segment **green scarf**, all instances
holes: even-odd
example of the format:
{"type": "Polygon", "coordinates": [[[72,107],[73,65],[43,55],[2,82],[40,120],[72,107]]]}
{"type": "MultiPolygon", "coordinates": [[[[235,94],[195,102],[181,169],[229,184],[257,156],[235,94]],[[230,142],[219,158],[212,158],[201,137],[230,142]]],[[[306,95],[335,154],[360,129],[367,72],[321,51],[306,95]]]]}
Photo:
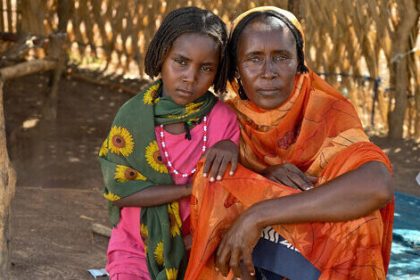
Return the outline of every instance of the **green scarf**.
{"type": "MultiPolygon", "coordinates": [[[[183,122],[189,124],[196,122],[211,111],[217,100],[215,96],[209,92],[194,102],[183,106],[177,105],[168,97],[157,97],[162,82],[158,80],[145,90],[131,99],[122,106],[115,117],[111,130],[101,148],[99,154],[99,158],[105,183],[104,197],[110,201],[109,205],[111,222],[115,226],[119,220],[119,209],[111,202],[156,185],[168,185],[173,184],[171,177],[166,166],[162,161],[154,130],[155,125],[183,122]]],[[[174,202],[158,206],[141,208],[141,217],[140,234],[144,241],[149,272],[152,279],[164,280],[182,279],[186,268],[185,251],[183,240],[181,233],[182,222],[179,213],[179,202],[174,202]]]]}

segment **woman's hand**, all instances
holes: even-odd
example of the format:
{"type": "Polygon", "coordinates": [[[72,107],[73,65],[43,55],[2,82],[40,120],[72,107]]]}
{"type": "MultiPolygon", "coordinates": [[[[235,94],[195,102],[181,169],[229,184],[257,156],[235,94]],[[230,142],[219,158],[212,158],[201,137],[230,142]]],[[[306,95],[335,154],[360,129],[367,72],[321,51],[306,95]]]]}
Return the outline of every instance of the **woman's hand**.
{"type": "Polygon", "coordinates": [[[231,163],[231,168],[229,174],[233,175],[236,170],[237,166],[238,158],[238,146],[230,140],[223,140],[218,142],[210,148],[205,155],[206,158],[203,171],[203,177],[209,177],[211,182],[217,180],[221,180],[226,169],[228,164],[231,163]]]}
{"type": "Polygon", "coordinates": [[[304,173],[297,167],[295,165],[288,163],[285,164],[270,166],[265,169],[261,174],[265,177],[275,182],[304,191],[313,188],[315,183],[317,182],[317,177],[311,176],[304,173]]]}
{"type": "Polygon", "coordinates": [[[215,262],[216,268],[222,275],[226,276],[231,268],[235,277],[243,277],[243,280],[255,275],[254,266],[252,260],[252,252],[259,239],[261,234],[261,230],[257,225],[255,221],[251,216],[244,212],[234,223],[224,236],[218,248],[215,262]],[[248,275],[243,275],[245,270],[248,275]]]}

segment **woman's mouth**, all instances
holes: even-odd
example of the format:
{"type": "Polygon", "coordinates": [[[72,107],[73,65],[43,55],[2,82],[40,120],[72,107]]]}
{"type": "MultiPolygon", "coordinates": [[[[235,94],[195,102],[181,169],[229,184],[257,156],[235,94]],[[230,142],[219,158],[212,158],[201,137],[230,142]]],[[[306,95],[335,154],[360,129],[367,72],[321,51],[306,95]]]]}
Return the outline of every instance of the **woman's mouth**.
{"type": "Polygon", "coordinates": [[[280,90],[281,89],[275,88],[261,88],[256,91],[260,94],[260,95],[269,97],[271,96],[275,96],[279,94],[280,90]]]}

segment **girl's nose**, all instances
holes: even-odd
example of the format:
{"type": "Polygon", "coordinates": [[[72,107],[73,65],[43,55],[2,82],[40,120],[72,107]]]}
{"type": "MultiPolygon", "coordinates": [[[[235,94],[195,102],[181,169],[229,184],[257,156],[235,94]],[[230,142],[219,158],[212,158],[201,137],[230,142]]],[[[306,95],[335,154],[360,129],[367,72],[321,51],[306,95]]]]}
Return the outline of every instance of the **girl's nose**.
{"type": "Polygon", "coordinates": [[[184,75],[182,77],[183,82],[187,83],[191,83],[195,81],[196,81],[197,72],[195,68],[194,70],[194,67],[189,67],[184,73],[184,75]]]}

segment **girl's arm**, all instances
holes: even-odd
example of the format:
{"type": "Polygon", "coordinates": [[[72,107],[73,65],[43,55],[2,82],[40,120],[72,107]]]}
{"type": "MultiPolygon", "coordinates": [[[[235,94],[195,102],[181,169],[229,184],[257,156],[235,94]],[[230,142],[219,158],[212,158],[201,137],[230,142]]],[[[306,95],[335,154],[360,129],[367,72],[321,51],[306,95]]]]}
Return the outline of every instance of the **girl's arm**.
{"type": "Polygon", "coordinates": [[[121,207],[148,207],[155,206],[171,202],[182,198],[191,195],[192,187],[190,183],[185,185],[157,185],[143,190],[126,197],[113,202],[116,206],[121,207]]]}
{"type": "Polygon", "coordinates": [[[263,228],[270,225],[312,222],[334,222],[347,221],[361,217],[385,206],[393,197],[392,178],[386,167],[381,162],[368,162],[357,169],[342,175],[320,187],[314,188],[294,195],[263,201],[255,204],[242,213],[225,235],[218,249],[216,265],[224,275],[228,272],[229,266],[235,271],[239,271],[239,264],[241,260],[246,263],[249,273],[253,272],[251,254],[263,228]]]}

